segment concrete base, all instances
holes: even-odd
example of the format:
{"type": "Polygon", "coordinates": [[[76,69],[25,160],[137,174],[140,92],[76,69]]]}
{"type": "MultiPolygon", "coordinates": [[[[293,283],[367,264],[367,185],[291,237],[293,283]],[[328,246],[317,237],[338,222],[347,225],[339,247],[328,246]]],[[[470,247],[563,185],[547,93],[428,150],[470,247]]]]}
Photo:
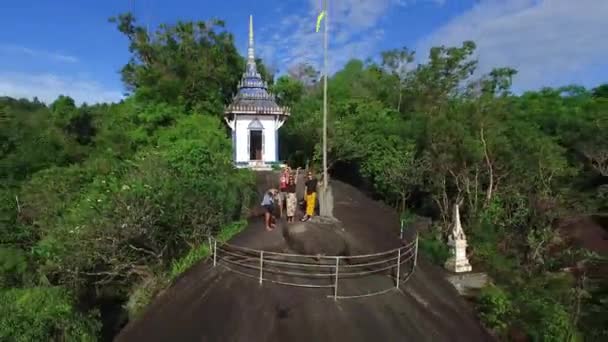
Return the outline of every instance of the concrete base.
{"type": "Polygon", "coordinates": [[[448,271],[456,273],[461,273],[468,272],[472,271],[472,267],[469,263],[467,259],[456,260],[456,258],[452,256],[452,257],[448,258],[448,259],[444,265],[444,266],[448,271]]]}
{"type": "Polygon", "coordinates": [[[286,164],[275,162],[269,163],[271,162],[257,161],[251,161],[247,162],[236,162],[235,165],[238,168],[246,168],[250,169],[254,171],[271,171],[273,170],[273,166],[277,166],[282,169],[286,166],[286,164]]]}
{"type": "Polygon", "coordinates": [[[486,273],[476,272],[478,273],[456,274],[452,274],[450,273],[446,275],[446,279],[456,288],[460,295],[465,296],[475,295],[478,291],[490,283],[490,280],[486,273]]]}
{"type": "Polygon", "coordinates": [[[318,197],[319,203],[319,212],[320,216],[332,218],[333,214],[334,200],[331,185],[328,187],[326,191],[323,191],[323,186],[321,185],[318,191],[319,199],[318,197]]]}
{"type": "Polygon", "coordinates": [[[454,241],[450,239],[448,242],[448,245],[452,251],[452,255],[448,259],[444,265],[444,266],[448,271],[456,273],[470,272],[472,268],[470,264],[466,255],[467,242],[466,239],[458,239],[454,241]]]}

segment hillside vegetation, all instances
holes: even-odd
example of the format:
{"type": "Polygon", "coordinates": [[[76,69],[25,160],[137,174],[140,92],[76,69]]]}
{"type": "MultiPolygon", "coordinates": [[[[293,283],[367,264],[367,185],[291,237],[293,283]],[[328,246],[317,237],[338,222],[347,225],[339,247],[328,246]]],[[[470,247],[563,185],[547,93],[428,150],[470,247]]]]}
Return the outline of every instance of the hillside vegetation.
{"type": "MultiPolygon", "coordinates": [[[[448,255],[445,243],[452,216],[452,205],[460,203],[474,269],[487,271],[497,284],[482,292],[478,306],[480,319],[501,338],[509,339],[524,335],[536,341],[603,340],[608,336],[606,280],[601,271],[589,274],[586,266],[602,263],[600,256],[575,246],[559,228],[562,219],[607,212],[608,205],[608,85],[591,90],[576,86],[543,89],[516,95],[509,90],[517,71],[510,68],[496,68],[486,75],[476,74],[475,43],[466,41],[459,47],[433,47],[426,63],[413,66],[413,53],[405,48],[384,52],[377,62],[352,60],[329,80],[330,119],[329,124],[328,157],[334,176],[354,182],[398,208],[408,223],[416,215],[432,217],[434,225],[423,233],[422,248],[432,260],[442,265],[448,255]],[[562,272],[566,267],[575,272],[562,272]]],[[[305,77],[316,72],[309,67],[300,67],[290,75],[280,77],[273,88],[283,103],[293,107],[293,114],[283,130],[285,153],[297,164],[312,155],[317,166],[321,157],[321,90],[305,77]]]]}
{"type": "MultiPolygon", "coordinates": [[[[253,199],[253,174],[232,168],[231,143],[220,117],[244,69],[244,62],[222,22],[188,22],[161,26],[152,36],[127,13],[111,20],[130,43],[132,58],[121,71],[128,95],[120,104],[77,105],[66,95],[47,105],[35,100],[0,98],[0,340],[94,340],[111,338],[128,318],[137,317],[154,296],[205,252],[201,247],[209,234],[231,234],[253,199]]],[[[556,230],[560,218],[606,212],[608,200],[608,85],[591,90],[575,86],[512,94],[509,89],[516,70],[501,67],[484,76],[475,73],[474,42],[466,42],[460,47],[433,47],[426,62],[413,67],[413,53],[405,49],[384,52],[377,62],[353,60],[329,79],[329,155],[332,174],[364,187],[409,217],[416,214],[433,217],[434,225],[423,233],[422,249],[439,264],[447,256],[444,243],[453,204],[460,202],[474,267],[488,271],[497,284],[483,291],[478,301],[479,315],[484,324],[505,340],[517,333],[538,341],[599,340],[608,338],[606,280],[593,278],[581,267],[574,273],[561,270],[597,259],[598,255],[576,248],[556,230]]],[[[304,64],[277,79],[272,88],[282,103],[293,107],[293,114],[281,132],[282,156],[294,165],[319,164],[321,129],[321,90],[317,84],[318,72],[304,64]]],[[[273,78],[260,60],[257,67],[271,84],[273,78]]]]}

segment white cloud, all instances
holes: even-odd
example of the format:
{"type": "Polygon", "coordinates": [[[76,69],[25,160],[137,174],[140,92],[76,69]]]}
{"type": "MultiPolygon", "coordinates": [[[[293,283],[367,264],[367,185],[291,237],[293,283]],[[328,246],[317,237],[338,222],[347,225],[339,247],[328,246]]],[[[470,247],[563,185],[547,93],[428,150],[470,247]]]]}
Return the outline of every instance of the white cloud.
{"type": "MultiPolygon", "coordinates": [[[[330,53],[329,62],[331,71],[335,71],[351,58],[365,59],[373,54],[375,48],[382,38],[384,32],[379,26],[379,20],[394,6],[408,6],[422,2],[433,2],[441,6],[445,0],[342,0],[328,2],[330,39],[329,43],[330,53]]],[[[263,36],[257,40],[259,54],[266,60],[278,59],[271,62],[281,65],[284,69],[301,62],[307,62],[321,70],[323,34],[314,32],[317,15],[321,9],[321,2],[317,0],[309,0],[307,8],[300,13],[284,16],[274,29],[272,36],[263,36]]]]}
{"type": "Polygon", "coordinates": [[[80,104],[84,102],[91,104],[105,102],[115,102],[119,101],[124,97],[120,90],[108,89],[96,82],[86,78],[67,76],[61,76],[49,73],[39,74],[32,74],[0,71],[0,96],[8,96],[18,98],[29,98],[38,97],[38,99],[48,104],[55,100],[60,95],[67,95],[73,98],[76,102],[80,104]]]}
{"type": "Polygon", "coordinates": [[[446,2],[448,0],[396,0],[397,3],[402,6],[410,6],[423,2],[431,2],[437,4],[435,5],[443,6],[446,2]]]}
{"type": "Polygon", "coordinates": [[[77,57],[69,55],[56,52],[52,52],[41,50],[33,49],[21,46],[11,45],[0,45],[0,51],[6,53],[25,55],[36,58],[40,58],[54,61],[58,62],[69,63],[76,63],[80,60],[77,57]]]}
{"type": "Polygon", "coordinates": [[[421,55],[427,54],[429,47],[440,45],[452,46],[459,45],[465,40],[474,40],[478,46],[479,72],[486,72],[495,67],[510,66],[520,71],[514,81],[515,88],[533,89],[545,86],[561,85],[571,83],[585,83],[593,72],[604,65],[608,78],[608,1],[604,0],[482,0],[466,12],[447,23],[420,41],[417,48],[421,55]]]}

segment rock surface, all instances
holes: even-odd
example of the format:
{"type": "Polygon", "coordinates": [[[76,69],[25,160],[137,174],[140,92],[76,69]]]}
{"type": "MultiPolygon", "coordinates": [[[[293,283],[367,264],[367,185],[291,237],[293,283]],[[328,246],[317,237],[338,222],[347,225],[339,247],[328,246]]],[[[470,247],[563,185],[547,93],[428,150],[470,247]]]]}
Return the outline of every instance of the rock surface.
{"type": "MultiPolygon", "coordinates": [[[[210,262],[203,261],[185,273],[151,305],[141,318],[127,325],[116,341],[387,341],[483,341],[492,339],[480,325],[471,309],[454,288],[444,277],[440,268],[420,258],[413,276],[397,290],[381,295],[358,299],[332,300],[330,289],[311,289],[264,283],[260,286],[257,281],[231,272],[221,266],[213,267],[210,262]]],[[[261,217],[251,218],[248,228],[231,240],[230,244],[269,251],[316,254],[320,253],[353,255],[381,252],[399,247],[399,218],[392,209],[367,197],[355,188],[340,182],[333,182],[333,193],[335,198],[334,215],[340,222],[316,221],[290,224],[280,223],[273,232],[265,232],[261,217]]],[[[381,274],[369,276],[341,286],[340,291],[347,292],[394,286],[391,278],[381,274]]],[[[275,175],[261,172],[257,179],[262,192],[276,183],[275,175]]]]}

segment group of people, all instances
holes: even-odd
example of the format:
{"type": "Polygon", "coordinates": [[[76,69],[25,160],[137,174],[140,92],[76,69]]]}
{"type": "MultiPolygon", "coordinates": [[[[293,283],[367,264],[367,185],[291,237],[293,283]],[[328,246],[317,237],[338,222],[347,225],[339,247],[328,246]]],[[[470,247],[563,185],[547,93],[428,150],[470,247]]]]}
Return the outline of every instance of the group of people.
{"type": "MultiPolygon", "coordinates": [[[[279,189],[270,189],[265,193],[261,204],[265,210],[265,220],[266,230],[271,231],[275,226],[274,222],[278,206],[278,216],[281,217],[285,216],[288,223],[293,223],[295,218],[298,204],[296,188],[299,172],[301,168],[296,168],[295,176],[291,169],[288,165],[281,171],[279,182],[279,189]]],[[[316,203],[317,181],[312,172],[308,171],[306,177],[304,195],[305,209],[305,214],[300,221],[307,221],[314,216],[316,203]]]]}

